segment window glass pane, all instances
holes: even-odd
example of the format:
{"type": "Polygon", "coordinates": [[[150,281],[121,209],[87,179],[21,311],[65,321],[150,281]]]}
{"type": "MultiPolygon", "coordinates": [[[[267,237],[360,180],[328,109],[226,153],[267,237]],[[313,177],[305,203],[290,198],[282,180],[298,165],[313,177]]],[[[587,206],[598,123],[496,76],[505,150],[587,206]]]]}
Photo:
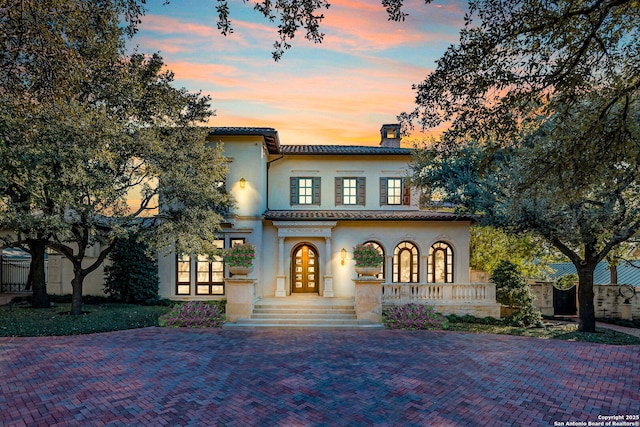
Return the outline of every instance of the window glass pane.
{"type": "Polygon", "coordinates": [[[211,286],[211,294],[219,295],[223,295],[224,293],[224,287],[221,285],[215,285],[211,286]]]}
{"type": "Polygon", "coordinates": [[[177,281],[180,283],[190,283],[190,257],[186,255],[183,255],[178,258],[177,267],[177,281]]]}
{"type": "Polygon", "coordinates": [[[398,178],[389,178],[387,181],[387,204],[392,205],[397,205],[401,204],[402,200],[402,180],[398,178]]]}
{"type": "Polygon", "coordinates": [[[298,204],[313,204],[313,180],[310,178],[299,178],[298,195],[298,204]]]}
{"type": "Polygon", "coordinates": [[[445,258],[445,252],[442,250],[437,250],[434,254],[434,272],[435,276],[433,281],[437,283],[442,283],[446,282],[446,278],[445,271],[446,273],[445,258]]]}
{"type": "Polygon", "coordinates": [[[208,294],[209,292],[209,286],[207,285],[198,285],[197,288],[197,293],[200,294],[208,294]]]}
{"type": "Polygon", "coordinates": [[[409,250],[402,250],[400,253],[400,282],[404,283],[407,282],[411,282],[411,258],[412,260],[411,254],[409,250]]]}
{"type": "Polygon", "coordinates": [[[190,292],[190,286],[188,285],[178,285],[177,288],[177,293],[180,294],[184,294],[188,295],[190,292]]]}
{"type": "Polygon", "coordinates": [[[343,204],[347,205],[351,204],[353,205],[357,204],[357,179],[353,178],[344,178],[343,181],[343,204]]]}

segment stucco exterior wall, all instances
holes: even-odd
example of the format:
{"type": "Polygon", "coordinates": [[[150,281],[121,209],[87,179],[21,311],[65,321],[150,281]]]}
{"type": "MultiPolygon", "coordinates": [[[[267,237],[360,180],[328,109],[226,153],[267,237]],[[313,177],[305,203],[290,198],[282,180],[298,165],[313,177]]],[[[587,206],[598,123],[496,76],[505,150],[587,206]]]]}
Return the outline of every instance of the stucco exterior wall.
{"type": "MultiPolygon", "coordinates": [[[[454,250],[454,283],[469,283],[469,222],[423,222],[339,221],[331,229],[331,242],[330,267],[335,297],[354,297],[355,288],[353,280],[357,278],[354,268],[355,262],[352,257],[353,246],[368,241],[375,241],[383,247],[385,254],[386,281],[391,281],[391,260],[394,249],[400,242],[409,241],[419,248],[419,282],[427,282],[427,259],[430,246],[439,241],[447,242],[454,250]],[[347,249],[347,256],[342,266],[341,248],[347,249]]],[[[264,296],[274,296],[276,289],[276,277],[278,273],[278,230],[274,222],[266,221],[264,228],[262,274],[258,276],[257,288],[262,287],[264,296]]],[[[291,261],[294,248],[301,243],[309,243],[316,248],[319,256],[320,276],[326,275],[327,269],[326,238],[313,235],[313,222],[309,222],[309,226],[304,228],[297,236],[284,238],[284,272],[287,295],[291,292],[291,261]]]]}
{"type": "Polygon", "coordinates": [[[412,197],[410,206],[395,205],[389,206],[380,206],[379,189],[379,177],[400,178],[408,177],[408,166],[409,156],[368,156],[298,156],[292,155],[272,163],[269,173],[269,181],[268,196],[270,209],[292,209],[290,202],[290,177],[321,177],[321,202],[320,206],[312,205],[293,205],[299,209],[317,209],[321,210],[336,209],[334,193],[335,189],[335,177],[366,177],[366,189],[365,206],[359,205],[339,205],[340,209],[352,210],[364,209],[368,210],[387,209],[393,210],[404,209],[418,209],[418,197],[412,197]]]}
{"type": "MultiPolygon", "coordinates": [[[[61,255],[55,254],[50,254],[48,258],[48,274],[47,291],[49,294],[60,295],[72,294],[72,288],[71,281],[74,276],[72,263],[61,255]]],[[[104,285],[105,281],[104,272],[104,266],[109,264],[108,260],[103,263],[95,270],[85,277],[83,284],[83,295],[106,296],[104,292],[104,285]]],[[[92,256],[87,256],[82,264],[84,268],[95,262],[96,258],[92,256]]]]}

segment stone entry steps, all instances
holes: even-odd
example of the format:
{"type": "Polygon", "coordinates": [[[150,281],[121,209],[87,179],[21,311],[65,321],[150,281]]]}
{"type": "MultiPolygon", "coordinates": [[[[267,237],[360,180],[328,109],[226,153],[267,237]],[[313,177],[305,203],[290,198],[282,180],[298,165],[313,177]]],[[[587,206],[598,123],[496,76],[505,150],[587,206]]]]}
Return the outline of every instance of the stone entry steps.
{"type": "Polygon", "coordinates": [[[264,298],[257,301],[254,305],[253,313],[249,319],[240,318],[236,323],[225,323],[224,328],[314,328],[337,329],[354,329],[367,328],[382,329],[384,325],[367,321],[357,320],[353,298],[326,298],[315,296],[291,296],[279,298],[264,298]]]}

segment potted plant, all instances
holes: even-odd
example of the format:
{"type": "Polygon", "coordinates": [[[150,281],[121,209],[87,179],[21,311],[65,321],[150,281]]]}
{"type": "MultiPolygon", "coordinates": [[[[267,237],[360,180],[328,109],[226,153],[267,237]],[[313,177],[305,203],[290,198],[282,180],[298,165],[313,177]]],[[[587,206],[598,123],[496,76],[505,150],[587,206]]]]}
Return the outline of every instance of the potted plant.
{"type": "Polygon", "coordinates": [[[255,246],[250,243],[243,243],[235,245],[226,251],[224,258],[226,264],[229,268],[229,273],[236,275],[246,275],[250,273],[252,269],[252,264],[255,257],[255,246]]]}
{"type": "Polygon", "coordinates": [[[383,261],[383,256],[372,244],[368,243],[366,244],[359,244],[353,247],[353,258],[356,262],[355,267],[356,272],[364,276],[374,276],[380,272],[383,261]]]}

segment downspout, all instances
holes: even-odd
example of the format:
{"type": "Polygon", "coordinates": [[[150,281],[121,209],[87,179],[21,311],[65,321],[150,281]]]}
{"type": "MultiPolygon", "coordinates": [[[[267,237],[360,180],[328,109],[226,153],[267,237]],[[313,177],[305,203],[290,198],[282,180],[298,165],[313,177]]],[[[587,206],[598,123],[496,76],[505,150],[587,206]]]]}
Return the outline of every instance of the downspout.
{"type": "Polygon", "coordinates": [[[269,171],[272,163],[273,163],[284,158],[284,155],[279,155],[281,156],[267,162],[267,169],[266,184],[267,188],[266,195],[266,209],[268,212],[269,208],[269,171]]]}

